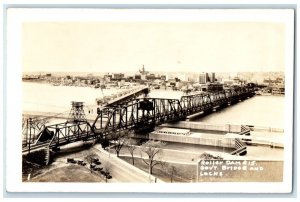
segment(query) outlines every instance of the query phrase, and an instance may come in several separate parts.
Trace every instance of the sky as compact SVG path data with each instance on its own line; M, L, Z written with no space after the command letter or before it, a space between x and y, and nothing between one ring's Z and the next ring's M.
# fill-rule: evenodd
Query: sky
M220 72L229 72L284 71L285 59L285 27L283 23L267 22L96 22L81 22L23 22L22 27L22 58L23 72L34 72L38 71L49 72L137 72L144 64L147 71L155 71Z

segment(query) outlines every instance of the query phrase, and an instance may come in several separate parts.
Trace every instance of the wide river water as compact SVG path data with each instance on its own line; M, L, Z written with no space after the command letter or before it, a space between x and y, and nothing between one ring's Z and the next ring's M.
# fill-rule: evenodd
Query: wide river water
M23 111L30 112L45 112L58 113L69 112L71 108L71 101L81 101L85 103L87 110L94 109L96 104L96 98L113 94L121 90L111 89L104 89L103 92L99 89L88 87L60 86L53 86L50 84L23 82L22 85L22 103ZM284 96L255 96L255 97L245 100L236 104L215 112L207 116L195 119L194 121L198 121L219 124L224 124L228 123L233 124L246 124L250 125L271 127L284 128ZM152 90L149 96L159 98L175 98L179 99L183 94L182 92L174 91L156 90Z

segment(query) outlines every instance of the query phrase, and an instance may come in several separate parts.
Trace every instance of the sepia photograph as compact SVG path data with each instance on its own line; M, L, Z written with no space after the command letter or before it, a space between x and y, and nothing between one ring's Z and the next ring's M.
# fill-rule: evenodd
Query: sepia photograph
M143 191L160 192L166 191L177 192L290 192L292 185L293 99L294 10L289 9L115 9L8 9L8 30L7 88L13 90L7 94L19 94L7 102L8 107L14 105L14 112L8 116L8 120L14 120L12 132L7 133L7 179L8 189L14 191L96 191L96 186L105 187L104 191L129 192ZM19 172L13 170L14 165L18 168Z

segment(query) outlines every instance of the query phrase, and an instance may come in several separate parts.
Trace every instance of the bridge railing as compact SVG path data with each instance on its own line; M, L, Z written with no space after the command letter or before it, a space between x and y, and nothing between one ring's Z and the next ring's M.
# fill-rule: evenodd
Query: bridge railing
M85 124L89 132L84 132L84 129L78 128L78 123L72 123L71 126L64 126L65 123L59 124L55 126L47 126L46 128L54 133L54 138L49 140L51 145L56 145L69 142L70 141L82 140L82 138L103 138L110 133L117 131L129 129L134 129L151 127L153 128L158 125L169 122L183 119L192 114L206 110L212 109L212 107L218 104L223 104L227 103L229 99L245 94L244 97L248 97L245 95L251 91L247 90L231 90L231 93L225 91L221 91L213 93L204 93L187 96L184 96L180 99L166 99L150 98L136 99L128 101L125 101L115 106L108 106L97 110L97 116L93 124L91 126L87 121Z
M92 130L91 125L86 121L80 121L75 123L76 122L69 123L69 122L58 124L50 125L45 127L45 128L40 134L33 146L36 145L47 143L49 147L54 147L62 145L68 143L75 142L79 140L83 140L83 141L94 138L94 134Z
M154 126L171 121L183 119L192 114L210 109L215 106L226 104L236 96L240 96L250 91L242 89L241 87L239 91L235 90L225 91L220 91L212 93L203 93L186 96L182 96L180 100L176 99L163 99L153 98L135 99L117 106L104 108L103 110L99 111L98 115L93 125L93 127L104 130L102 131L114 130L145 126L148 125ZM227 95L233 96L228 99Z

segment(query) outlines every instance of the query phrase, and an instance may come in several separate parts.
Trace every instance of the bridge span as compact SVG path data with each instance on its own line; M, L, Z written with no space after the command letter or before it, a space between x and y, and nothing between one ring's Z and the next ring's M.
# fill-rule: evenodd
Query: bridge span
M97 98L96 101L98 105L102 105L102 107L112 106L117 105L125 101L131 100L136 98L144 94L146 95L150 92L149 87L145 86L141 86L143 87L137 87L130 90L126 90L123 92L109 96L105 96L102 98Z
M189 116L201 112L210 112L216 109L237 103L254 95L254 89L246 86L236 90L232 89L209 93L203 93L183 96L179 99L146 98L125 100L108 105L102 109L98 108L97 111L97 116L93 123L89 123L80 112L82 105L76 105L72 118L63 123L46 126L39 134L39 136L36 141L32 146L32 148L46 147L54 150L59 149L60 146L77 141L97 140L101 142L116 139L121 136L119 134L127 130L140 131L152 131L155 126L170 122L175 122L180 120L184 120ZM22 151L29 151L25 147ZM76 117L76 114L80 114L80 117Z

